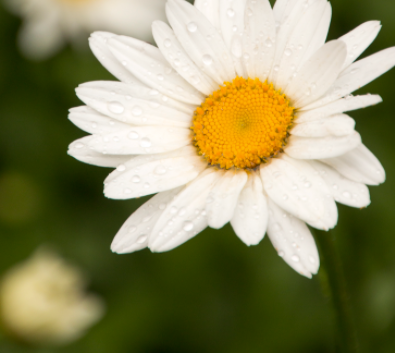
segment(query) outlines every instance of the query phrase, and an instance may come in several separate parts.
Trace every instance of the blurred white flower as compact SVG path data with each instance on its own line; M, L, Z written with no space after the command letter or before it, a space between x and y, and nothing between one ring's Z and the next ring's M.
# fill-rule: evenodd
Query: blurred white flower
M95 30L108 30L134 36L145 41L152 41L151 24L154 20L165 18L164 11L165 0L4 0L10 10L24 19L18 40L21 50L28 57L34 59L43 59L52 55L62 47L66 41L78 44L86 42L87 34Z
M3 277L0 287L0 308L2 325L8 333L25 342L40 345L62 345L75 340L81 336L87 328L96 322L102 317L104 310L103 302L97 297L91 294L87 295L83 292L85 281L80 270L67 263L56 254L45 249L40 249L31 258L9 270Z

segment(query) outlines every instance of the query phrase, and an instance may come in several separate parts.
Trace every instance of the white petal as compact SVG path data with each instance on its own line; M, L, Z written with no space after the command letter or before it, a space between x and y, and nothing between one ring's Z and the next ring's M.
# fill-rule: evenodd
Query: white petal
M271 199L279 206L288 212L308 223L316 228L325 229L333 228L337 222L337 211L335 203L329 192L324 182L307 162L299 161L295 161L291 163L289 158L273 159L269 165L261 165L260 171L264 189Z
M89 39L89 44L92 51L96 57L105 68L113 75L121 81L127 83L137 84L143 85L140 81L123 66L114 56L109 49L107 43L109 39L117 36L111 33L105 32L94 32Z
M159 96L160 95L152 96L150 100L143 98L137 98L135 92L138 88L119 82L102 81L100 82L91 82L79 86L76 90L77 96L85 103L97 111L119 121L129 124L138 125L154 125L183 127L187 128L191 125L192 115L164 105Z
M187 146L183 148L169 153L146 156L138 156L120 166L112 173L108 177L105 181L105 187L104 192L106 197L114 199L127 199L144 196L172 189L186 184L197 177L207 166L202 157L197 155L195 146Z
M127 69L146 85L170 97L189 104L200 104L203 99L202 95L175 72L161 54L158 48L151 46L145 42L140 42L140 46L135 45L133 46L125 44L119 37L109 39L109 48L117 59L124 64Z
M175 70L189 83L205 95L209 95L214 91L218 89L218 85L208 76L196 66L179 42L171 28L166 24L159 21L155 21L152 27L155 40L163 55L173 68Z
M95 110L87 106L81 106L74 108L70 109L69 120L73 122L76 126L83 130L91 134L96 134L109 133L117 131L123 129L131 127L126 124L106 116L99 113Z
M201 12L187 2L182 0L168 0L166 7L166 11L168 19L179 41L196 65L216 82L221 85L226 81L232 81L236 76L231 56L221 36L217 30Z
M246 183L248 178L246 173L243 171L234 171L230 170L225 172L221 178L217 182L212 189L207 200L206 208L208 220L208 224L210 227L218 229L222 227L231 220L234 214L238 198L242 189Z
M377 95L363 95L361 96L348 96L344 98L339 99L333 102L315 109L308 110L304 111L299 111L297 114L297 121L298 123L317 120L336 114L343 113L343 112L355 110L377 104L382 102L382 98Z
M268 235L273 245L279 254L284 260L289 265L296 271L305 276L311 278L313 274L317 273L319 266L319 256L315 242L306 224L280 208L272 201L268 199L269 212Z
M385 181L385 171L381 164L369 149L365 145L361 144L358 147L347 153L339 157L320 160L323 162L331 166L344 176L354 181L370 185L377 185Z
M121 254L129 253L140 250L147 247L149 237L158 219L166 207L179 192L183 188L182 187L163 192L156 195L144 204L130 216L117 233L111 245L112 251Z
M273 62L275 51L275 45L276 35L275 22L272 9L268 0L254 1L256 0L247 0L245 18L245 31L243 35L243 43L244 51L243 60L248 76L253 79L257 77L262 81L265 81L268 77Z
M281 59L278 64L278 73L275 82L276 87L286 90L287 87L294 78L294 74L298 72L306 61L324 44L329 26L331 14L331 6L324 0L319 0L310 5L307 11L300 19L298 24L290 35Z
M246 0L239 0L231 2L228 0L220 0L220 21L223 39L230 52L231 52L235 67L236 72L239 76L247 78L248 77L243 66L242 60L243 50L243 43L244 27Z
M319 159L336 157L348 152L357 147L362 142L359 133L355 132L349 135L341 136L311 137L290 136L287 146L284 149L285 153L290 156L297 159Z
M112 96L119 94L123 95L127 102L133 99L144 100L150 102L153 108L158 108L161 106L168 108L172 108L172 111L176 110L186 114L191 117L196 109L196 105L190 105L168 97L168 96L162 94L156 90L148 87L142 84L126 84L121 82L107 81L92 81L80 85L79 87L108 91Z
M258 244L263 238L266 231L268 219L268 213L266 197L264 197L262 183L258 174L256 173L249 174L247 182L240 194L234 214L231 220L231 224L237 236L248 246Z
M304 108L306 109L312 109L334 101L339 98L343 97L364 86L383 74L395 66L395 47L388 48L356 62L346 68L337 79L323 97Z
M347 57L342 69L344 69L357 59L374 40L377 36L382 27L379 21L369 21L362 24L339 39L345 42L347 46Z
M70 144L68 154L80 161L88 164L105 167L116 167L124 163L133 158L133 156L129 155L108 155L97 152L88 147L91 139L96 138L93 136L87 136L77 140Z
M274 83L276 86L276 79L279 72L279 65L284 56L285 51L290 38L297 26L300 26L301 19L309 10L313 4L314 0L310 3L297 0L289 0L283 5L279 7L282 8L279 15L279 10L276 10L275 16L279 16L276 19L277 30L276 45L276 49L273 67L269 79L269 81ZM325 0L316 0L320 2Z
M327 184L331 193L336 201L352 207L362 208L367 206L370 204L370 200L369 191L365 184L355 182L345 178L332 168L324 164L317 161L310 161L311 164L317 171L322 178Z
M221 29L220 22L219 12L220 4L220 0L195 0L194 5L199 11L203 13L205 17L209 20L212 25L214 26L219 30Z
M206 228L208 224L205 209L206 199L214 184L221 176L223 172L208 168L201 175L185 187L168 205L156 224L149 240L149 247L152 251L161 252L170 250L180 245L193 237Z
M125 154L151 154L162 153L175 150L191 143L190 130L188 129L173 127L175 128L148 126L138 126L127 129L123 129L113 133L97 135L93 135L89 142L88 146L94 150L103 153L124 155Z
M287 87L285 93L292 98L292 103L296 108L303 107L320 97L325 93L337 78L346 56L346 45L341 41L332 41L327 43L322 47L309 59L305 62L295 78L291 82Z
M274 5L273 7L273 11L276 22L280 25L283 22L285 15L287 7L291 5L289 4L295 3L295 0L277 0Z
M298 123L298 119L291 131L292 135L304 137L322 137L330 135L339 136L343 136L352 134L354 130L355 126L355 122L352 118L347 115L343 114L338 114L324 119L316 120L302 123Z

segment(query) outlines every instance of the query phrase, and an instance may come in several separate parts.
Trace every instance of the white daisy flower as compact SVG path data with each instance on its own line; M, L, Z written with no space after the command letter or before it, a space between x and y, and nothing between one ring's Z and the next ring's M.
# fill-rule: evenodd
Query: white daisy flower
M360 209L370 204L368 185L376 185L385 181L385 173L379 161L361 142L361 136L354 130L355 120L343 113L382 102L378 95L350 96L352 92L373 80L395 65L395 48L388 49L353 63L375 38L381 27L378 21L367 22L339 39L325 43L331 16L331 5L325 0L278 0L272 10L268 0L196 1L194 6L182 0L168 0L166 10L171 27L162 22L153 23L153 34L159 49L131 38L105 33L93 33L91 40L92 50L105 67L122 82L89 82L78 87L77 95L87 106L71 109L70 120L91 135L71 143L69 154L86 163L116 168L105 181L105 196L115 199L127 199L158 193L125 221L112 244L112 251L119 253L128 253L148 247L155 252L168 251L187 241L207 227L220 228L230 221L237 236L247 245L257 245L267 233L279 255L295 270L309 278L318 271L319 257L314 240L306 224L319 229L327 230L335 226L338 218L336 201Z
M39 59L47 58L56 52L68 41L77 44L83 43L86 37L84 35L96 30L107 30L135 36L143 40L152 41L150 26L153 20L165 18L164 10L165 0L159 0L5 0L5 4L15 13L23 18L24 22L20 31L18 40L22 51L28 58Z

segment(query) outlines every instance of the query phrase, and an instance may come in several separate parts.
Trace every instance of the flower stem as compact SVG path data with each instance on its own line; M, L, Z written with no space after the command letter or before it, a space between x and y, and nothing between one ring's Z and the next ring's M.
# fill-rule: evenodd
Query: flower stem
M316 240L319 246L321 255L321 269L319 275L324 292L324 294L330 297L335 311L336 319L336 343L337 347L336 352L347 353L359 353L359 348L355 326L353 320L349 294L347 290L347 286L340 256L336 244L333 232L319 232Z

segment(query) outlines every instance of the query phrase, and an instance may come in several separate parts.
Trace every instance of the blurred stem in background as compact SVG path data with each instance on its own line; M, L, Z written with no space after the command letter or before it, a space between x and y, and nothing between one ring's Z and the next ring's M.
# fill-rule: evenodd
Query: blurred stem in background
M319 246L321 258L321 268L318 276L325 296L329 297L332 303L335 312L336 320L335 326L336 328L336 352L345 353L356 353L360 352L356 330L352 313L352 308L349 294L347 288L347 284L344 273L342 263L333 232L321 232L315 238Z

